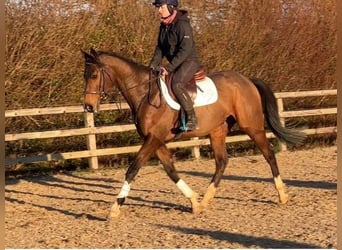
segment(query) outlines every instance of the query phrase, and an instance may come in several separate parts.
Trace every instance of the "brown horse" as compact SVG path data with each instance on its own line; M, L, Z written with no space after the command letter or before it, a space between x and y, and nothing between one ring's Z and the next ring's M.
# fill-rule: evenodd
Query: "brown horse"
M272 148L266 137L264 126L264 118L274 134L283 141L294 144L303 142L305 135L299 132L285 128L281 124L279 119L277 103L273 92L261 79L249 79L239 73L228 71L214 73L209 76L215 84L218 92L218 100L212 104L195 108L195 112L198 118L199 129L183 133L178 137L187 138L209 135L212 149L215 157L216 169L209 186L201 202L198 201L198 196L179 176L175 168L172 156L166 145L171 140L177 135L173 132L178 121L179 111L170 108L161 95L157 82L157 77L151 74L149 68L122 57L112 52L97 52L91 48L90 54L84 52L85 64L84 74L85 84L84 110L88 112L97 112L101 98L113 87L117 87L131 108L137 130L144 142L139 151L136 158L128 168L126 174L124 183L111 210L110 217L119 216L119 209L128 195L131 183L137 174L141 166L145 164L152 155L156 155L161 162L167 174L191 203L193 213L197 214L205 207L214 196L228 162L228 155L226 151L225 137L237 121L240 129L246 133L257 145L271 168L280 203L286 203L288 199L283 182L280 176L275 156Z

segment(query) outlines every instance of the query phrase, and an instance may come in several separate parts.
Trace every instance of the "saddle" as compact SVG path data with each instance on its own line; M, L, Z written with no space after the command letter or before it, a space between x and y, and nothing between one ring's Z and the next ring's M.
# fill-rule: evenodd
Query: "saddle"
M196 85L196 81L201 80L202 80L206 77L206 73L205 72L204 67L201 67L193 76L189 82L185 83L185 87L188 93L192 100L193 101L194 101L195 97L196 99L198 86ZM173 76L173 73L170 74L165 77L165 82L167 86L169 92L173 99L176 99L174 94L172 90L171 84Z
M210 77L206 76L203 69L202 69L195 73L189 82L185 84L186 90L189 94L193 101L194 107L198 107L202 106L209 105L216 102L218 98L218 93L215 84ZM172 109L176 110L180 110L180 106L172 90L171 84L172 76L167 75L166 79L166 83L164 78L159 77L158 71L156 75L157 79L157 83L160 90L161 94L167 103Z

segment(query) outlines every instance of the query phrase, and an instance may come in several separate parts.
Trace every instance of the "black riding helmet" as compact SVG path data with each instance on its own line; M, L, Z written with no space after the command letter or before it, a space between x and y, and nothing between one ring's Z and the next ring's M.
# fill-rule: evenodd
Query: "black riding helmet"
M179 6L178 5L178 0L155 0L152 4L156 6L157 7L159 7L164 4L171 5L175 7Z
M157 7L159 7L164 4L167 4L168 9L171 15L172 13L173 15L174 7L175 9L178 5L178 0L155 0L152 4L156 6Z

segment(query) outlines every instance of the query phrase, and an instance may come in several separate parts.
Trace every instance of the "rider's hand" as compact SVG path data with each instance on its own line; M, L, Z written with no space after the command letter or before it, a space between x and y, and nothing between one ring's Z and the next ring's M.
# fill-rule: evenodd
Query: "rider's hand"
M163 67L160 68L161 72L161 76L165 77L164 78L169 74L167 70Z

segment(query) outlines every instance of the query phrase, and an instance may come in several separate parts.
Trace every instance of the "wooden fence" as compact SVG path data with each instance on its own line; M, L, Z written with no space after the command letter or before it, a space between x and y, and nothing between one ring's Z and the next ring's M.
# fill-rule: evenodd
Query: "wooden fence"
M129 153L134 153L139 150L140 146L117 147L113 148L97 149L96 142L96 134L112 133L135 130L134 124L106 126L96 127L93 113L84 113L85 124L85 128L49 131L34 132L13 134L5 134L5 142L32 139L39 139L65 137L87 135L87 150L74 152L65 152L25 157L5 157L5 165L11 165L21 163L28 163L83 158L88 158L90 168L98 169L98 157L102 156ZM281 121L285 125L285 118L295 117L314 116L332 114L337 114L337 107L331 108L324 108L308 110L284 111L284 106L283 99L288 98L297 98L323 96L337 95L337 90L317 90L313 91L289 92L276 93ZM55 114L76 113L83 113L83 106L69 106L67 107L39 108L32 109L10 110L5 111L5 118L24 116L51 115ZM204 139L195 138L185 141L177 141L168 143L168 148L175 148L192 147L194 158L200 157L199 150L200 146L210 144L209 139ZM325 127L310 129L301 130L308 135L318 134L333 133L337 133L337 126L332 127ZM226 136L226 143L245 141L251 140L247 135ZM114 110L120 109L114 104L102 104L99 111ZM119 106L122 109L130 109L126 103ZM274 134L268 131L267 138L274 138ZM282 145L282 149L286 150L286 145Z

